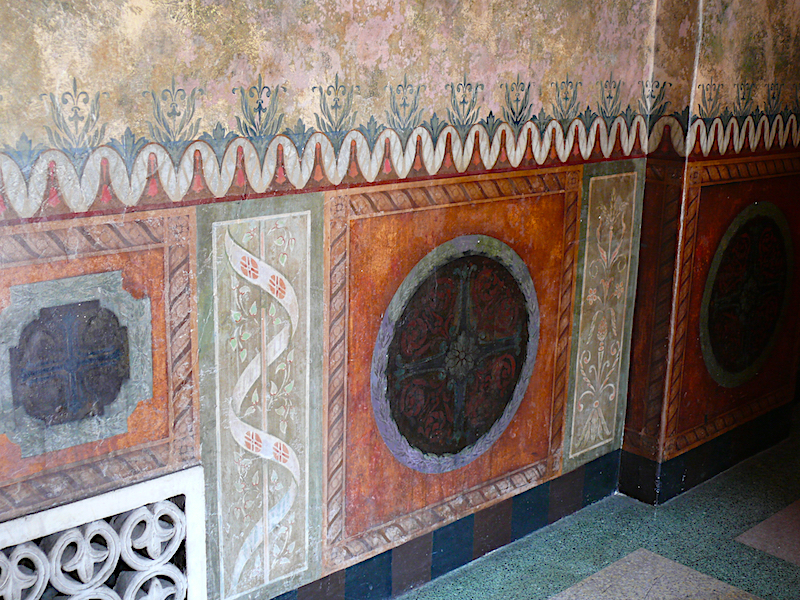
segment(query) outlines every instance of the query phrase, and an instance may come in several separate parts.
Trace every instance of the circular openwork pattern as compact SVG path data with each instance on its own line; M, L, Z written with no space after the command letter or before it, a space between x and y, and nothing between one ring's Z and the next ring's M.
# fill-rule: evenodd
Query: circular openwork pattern
M372 361L372 402L378 428L392 454L405 465L422 472L435 473L463 467L487 450L502 434L518 408L531 376L537 348L539 327L538 305L531 276L521 259L506 244L485 236L462 236L438 247L417 264L398 289L383 319Z
M788 301L793 264L791 239L788 225L781 211L771 203L752 204L739 214L725 233L715 254L705 287L701 312L701 345L705 363L712 378L723 387L736 387L756 375L771 351Z

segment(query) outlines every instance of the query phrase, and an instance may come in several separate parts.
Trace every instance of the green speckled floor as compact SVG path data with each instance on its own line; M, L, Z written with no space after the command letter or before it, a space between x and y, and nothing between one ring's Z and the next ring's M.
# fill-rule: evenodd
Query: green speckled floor
M795 409L792 438L754 457L659 507L653 507L620 495L610 497L402 596L403 600L458 600L494 598L526 600L545 600L562 592L639 549L644 549L766 600L800 600L800 566L736 541L737 537L800 499L800 410Z

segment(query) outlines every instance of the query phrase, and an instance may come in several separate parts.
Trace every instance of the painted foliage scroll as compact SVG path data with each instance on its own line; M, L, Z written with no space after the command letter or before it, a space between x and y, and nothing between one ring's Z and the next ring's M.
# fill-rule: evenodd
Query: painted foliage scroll
M627 373L638 248L637 172L630 172L593 177L589 182L586 225L577 314L579 324L573 360L573 383L571 425L569 448L569 468L592 458L619 443L627 390Z
M268 595L309 570L314 551L309 541L309 446L311 442L309 415L310 255L311 211L301 211L287 214L218 221L211 226L213 285L213 345L215 382L214 409L215 413L217 514L219 565L219 594L224 598L239 596L269 586Z

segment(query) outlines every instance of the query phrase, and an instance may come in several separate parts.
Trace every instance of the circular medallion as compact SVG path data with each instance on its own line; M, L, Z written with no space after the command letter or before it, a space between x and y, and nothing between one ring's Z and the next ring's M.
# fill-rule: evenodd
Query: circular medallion
M482 454L502 435L520 404L533 370L539 334L539 317L536 293L527 267L512 249L492 237L475 235L456 238L436 248L414 267L395 294L383 318L373 354L371 377L372 403L378 429L391 452L403 464L423 473L439 473L461 468Z
M714 380L724 387L737 387L755 376L769 355L776 339L780 323L788 302L793 265L793 256L789 226L782 212L774 204L763 202L750 205L738 215L725 233L714 256L704 290L700 323L700 341L706 367Z

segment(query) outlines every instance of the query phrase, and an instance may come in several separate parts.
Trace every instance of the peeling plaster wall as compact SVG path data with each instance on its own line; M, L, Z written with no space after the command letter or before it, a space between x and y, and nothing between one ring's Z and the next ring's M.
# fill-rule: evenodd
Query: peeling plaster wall
M287 114L283 126L292 126L301 118L307 126L315 126L315 112L319 112L319 89L326 90L338 74L341 85L356 86L352 109L357 127L373 116L382 123L391 88L404 82L424 88L419 99L424 121L435 111L443 120L450 105L449 83L458 85L464 78L478 90L479 117L502 116L506 83L530 82L534 114L556 102L556 83L569 80L578 84L577 107L597 109L598 85L608 78L622 83L621 104L636 103L652 62L654 1L625 0L588 5L582 2L419 1L404 3L342 2L151 0L96 2L10 2L0 7L3 37L0 47L0 60L7 67L0 82L0 142L13 145L23 132L36 143L48 144L44 126L54 127L47 95L73 92L73 81L92 98L100 92L97 126L108 125L98 143L121 137L128 126L136 136L151 136L148 124L155 122L152 92L159 96L175 82L176 89L197 90L194 118L201 120L200 131L210 131L219 123L228 130L236 131L241 86L246 91L258 81L274 90L281 85L279 112Z
M150 300L151 354L151 398L138 399L125 426L91 437L69 436L87 424L67 425L64 443L22 455L16 440L32 437L0 359L0 534L11 530L14 545L35 538L10 519L64 509L72 515L57 527L80 526L74 507L97 502L110 524L119 487L159 482L143 502L169 501L193 522L205 510L206 523L187 538L189 556L189 598L260 598L300 589L296 597L387 597L431 579L616 490L622 443L638 460L635 485L648 484L646 468L703 447L705 442L787 403L797 348L791 319L767 372L786 374L764 398L750 402L762 386L756 379L745 392L717 393L698 352L685 360L686 381L708 385L708 406L691 398L683 430L660 419L667 414L678 424L682 399L665 397L667 368L683 374L684 359L668 364L666 348L700 327L702 268L718 247L725 220L758 199L766 172L798 238L800 219L789 185L800 176L800 6L790 0L543 0L417 0L412 2L272 0L16 0L0 4L0 297L41 284L48 286L47 310L67 297L97 301L105 292L85 283L112 271L126 293ZM491 441L480 437L481 452L451 471L417 470L398 459L389 417L378 420L372 391L382 369L372 360L388 306L426 258L455 240L493 239L508 247L535 280L539 347L509 413ZM20 327L0 301L0 347L15 348ZM206 493L182 505L199 476ZM697 235L697 273L689 278ZM209 556L207 577L198 567Z

